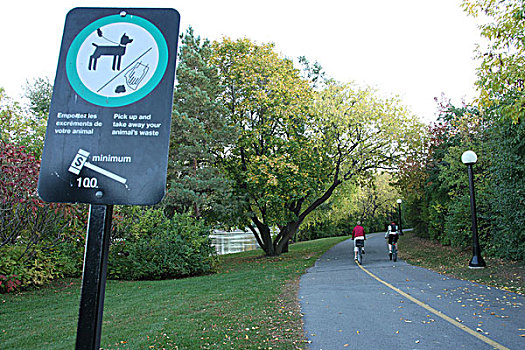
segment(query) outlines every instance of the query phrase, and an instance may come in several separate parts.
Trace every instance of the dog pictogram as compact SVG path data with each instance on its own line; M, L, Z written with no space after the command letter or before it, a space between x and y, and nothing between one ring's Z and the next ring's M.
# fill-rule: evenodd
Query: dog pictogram
M122 56L126 53L126 46L134 41L131 39L124 33L120 40L120 44L116 45L99 45L92 43L93 46L95 46L95 50L91 56L90 55L88 70L96 70L97 62L98 58L102 56L113 56L113 60L112 67L113 70L120 70Z

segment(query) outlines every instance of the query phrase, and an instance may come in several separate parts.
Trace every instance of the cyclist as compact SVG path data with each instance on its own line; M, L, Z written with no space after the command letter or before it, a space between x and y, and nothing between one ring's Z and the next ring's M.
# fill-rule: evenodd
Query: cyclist
M356 226L353 228L352 235L352 239L354 242L354 250L355 260L357 260L358 248L356 245L356 240L366 240L366 236L363 228L360 221L358 221ZM363 247L362 252L364 255L364 249Z
M386 233L385 234L385 239L388 239L389 257L391 261L392 259L392 244L395 244L398 240L399 236L398 227L393 220L390 225L389 225Z

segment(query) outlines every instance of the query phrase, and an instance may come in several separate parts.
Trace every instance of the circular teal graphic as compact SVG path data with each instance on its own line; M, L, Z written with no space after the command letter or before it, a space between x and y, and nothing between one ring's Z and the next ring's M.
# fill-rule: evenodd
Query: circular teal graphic
M128 105L140 100L154 90L164 76L168 62L168 48L164 37L158 28L147 20L138 16L128 14L124 16L116 15L107 16L95 21L84 28L74 39L68 51L66 59L66 69L68 80L77 94L88 102L105 107L118 107Z

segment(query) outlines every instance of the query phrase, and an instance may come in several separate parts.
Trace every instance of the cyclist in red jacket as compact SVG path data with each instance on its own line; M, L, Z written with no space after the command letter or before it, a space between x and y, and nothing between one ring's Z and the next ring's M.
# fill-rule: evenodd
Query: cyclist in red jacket
M366 236L363 228L360 221L358 221L352 232L352 239L354 242L354 250L355 260L357 260L358 248L356 245L356 240L366 240ZM362 252L364 255L364 249L363 247Z

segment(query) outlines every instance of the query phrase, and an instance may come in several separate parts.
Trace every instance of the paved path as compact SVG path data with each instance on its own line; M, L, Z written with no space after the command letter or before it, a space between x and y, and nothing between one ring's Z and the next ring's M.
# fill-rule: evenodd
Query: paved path
M388 260L386 243L382 233L367 236L362 269L353 261L353 242L349 240L340 243L324 254L308 272L301 278L299 294L306 335L312 350L367 349L525 349L525 328L524 297L519 295L465 281L449 278L419 267L412 266L402 261L395 263Z

